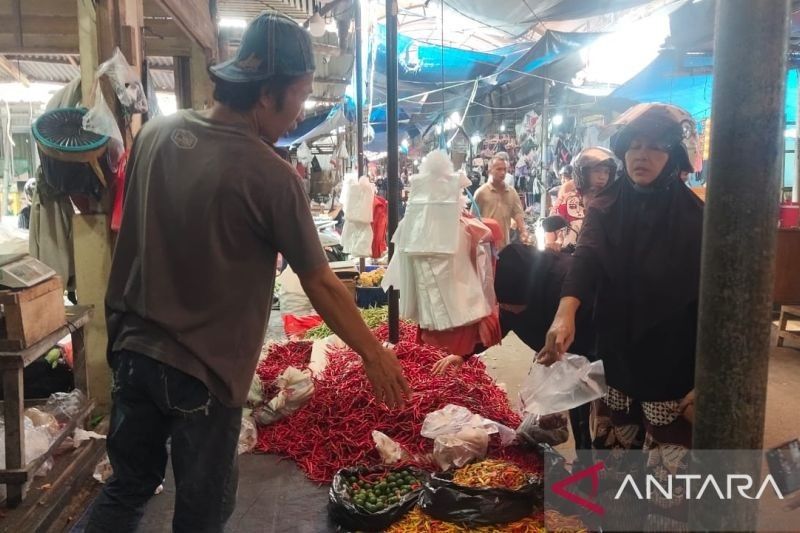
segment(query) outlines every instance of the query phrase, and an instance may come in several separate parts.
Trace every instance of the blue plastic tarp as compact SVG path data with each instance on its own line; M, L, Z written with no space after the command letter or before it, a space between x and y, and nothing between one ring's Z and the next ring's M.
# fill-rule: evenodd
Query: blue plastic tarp
M503 61L503 57L495 54L425 43L402 34L398 36L397 52L398 58L398 78L400 82L407 82L429 84L448 83L470 80L492 74ZM377 73L385 76L386 54L386 34L384 25L378 25L378 40L375 63Z
M661 102L677 105L685 109L698 120L709 117L711 113L713 81L711 72L713 58L709 55L682 54L674 51L664 51L652 63L633 78L613 92L609 98L631 100L639 102ZM793 69L788 71L785 109L786 123L795 123L797 114L797 87L798 79L797 70Z

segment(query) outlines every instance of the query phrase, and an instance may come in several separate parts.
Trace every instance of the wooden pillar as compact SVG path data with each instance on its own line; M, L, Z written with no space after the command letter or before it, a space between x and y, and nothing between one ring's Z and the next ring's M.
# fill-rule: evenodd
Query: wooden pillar
M94 306L95 311L90 322L86 327L85 343L89 395L96 400L98 412L107 412L110 406L110 372L106 358L107 338L104 303L107 284L109 278L113 245L113 236L110 230L108 214L78 214L73 219L73 240L75 263L77 296L81 304ZM117 46L140 74L144 59L142 39L143 12L141 3L136 0L77 0L83 102L88 105L92 102L95 76L98 64L110 58ZM103 94L110 107L117 117L126 147L130 147L133 137L141 124L141 117L135 116L129 128L123 119L120 107L113 90L105 80L102 85ZM102 202L104 212L109 212L110 202L106 194L106 201Z
M177 105L178 109L192 109L191 73L190 66L190 58L186 56L173 56L173 72L175 83L175 92Z
M78 10L78 21L79 43L82 95L82 100L85 105L90 101L90 89L92 86L99 61L98 60L97 23L95 8L93 0L77 0Z
M192 41L191 51L191 55L189 59L189 65L191 85L191 96L192 108L196 110L201 110L210 107L213 103L213 84L210 79L208 72L208 62L207 55L204 49Z

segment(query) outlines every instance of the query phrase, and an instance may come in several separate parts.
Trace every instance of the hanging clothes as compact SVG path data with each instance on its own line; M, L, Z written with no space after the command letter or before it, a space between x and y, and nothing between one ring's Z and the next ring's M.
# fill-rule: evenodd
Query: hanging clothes
M377 259L381 257L388 248L387 241L388 217L388 201L380 196L376 195L373 201L373 210L372 231L373 235L372 246L372 258Z
M68 196L60 193L48 185L41 177L41 167L37 175L37 184L31 205L29 239L29 250L30 254L52 268L63 281L68 291L75 291L75 272L72 218L74 214L73 206Z
M123 211L124 195L126 172L127 163L129 151L126 151L120 159L116 174L115 179L111 187L113 198L112 214L110 227L112 231L119 232Z

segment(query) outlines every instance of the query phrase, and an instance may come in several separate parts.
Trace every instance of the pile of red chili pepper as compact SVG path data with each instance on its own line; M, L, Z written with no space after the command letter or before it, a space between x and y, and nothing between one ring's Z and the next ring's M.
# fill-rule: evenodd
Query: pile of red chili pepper
M488 459L467 465L454 471L452 481L458 485L468 487L500 488L514 490L520 490L526 483L528 478L524 471L516 465L503 461Z
M540 514L522 519L515 522L497 525L465 527L435 519L423 513L417 506L401 520L387 529L385 533L415 533L419 532L436 533L585 533L587 530L580 520L573 517L566 517L552 510L545 511L544 515Z
M261 379L264 386L265 398L272 398L278 391L274 384L276 379L287 367L292 366L301 369L306 368L309 363L313 342L309 341L291 341L284 343L272 343L265 345L262 351L262 357L258 365L257 374Z
M349 349L330 351L326 370L315 383L315 392L309 403L291 416L259 429L257 449L264 452L284 455L294 460L310 479L319 482L330 482L338 469L358 465L379 465L381 461L371 436L373 429L382 432L399 443L414 460L411 464L428 467L434 442L419 435L425 415L451 403L461 405L482 416L512 427L519 426L520 418L510 407L505 392L498 387L486 372L483 363L473 358L457 373L435 376L431 371L433 364L447 354L437 349L417 344L415 326L401 324L401 340L394 349L413 393L403 409L389 409L376 401L363 371L360 358ZM258 374L268 387L284 367L302 360L307 349L306 344L291 343L283 345L275 345L259 367ZM511 447L498 450L493 436L490 457L498 456L518 464L530 472L541 472L542 466L535 454L522 452ZM378 338L386 336L385 324L374 331Z

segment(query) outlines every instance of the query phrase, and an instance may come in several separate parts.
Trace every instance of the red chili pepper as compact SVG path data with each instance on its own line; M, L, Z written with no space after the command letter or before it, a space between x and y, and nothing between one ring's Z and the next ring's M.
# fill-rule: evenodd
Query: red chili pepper
M434 377L430 371L434 363L446 355L440 350L416 343L415 327L401 323L401 339L395 348L399 360L414 395L403 408L391 410L376 401L357 354L348 349L333 350L329 355L328 365L319 380L315 380L315 392L309 403L289 417L259 428L258 449L263 452L280 454L292 458L311 480L328 483L339 469L356 465L373 466L381 463L371 436L373 430L381 431L396 441L415 459L403 464L430 467L433 441L419 435L425 415L450 403L461 405L480 415L512 427L519 426L520 418L510 407L506 393L498 388L479 360L474 359L467 362L460 373ZM259 364L258 375L267 386L289 365L304 369L310 357L311 344L306 341L270 345L266 358ZM513 448L498 449L497 436L490 443L490 456L508 460L531 472L541 472L542 465L536 455ZM385 340L389 329L384 325L372 330L380 340Z

